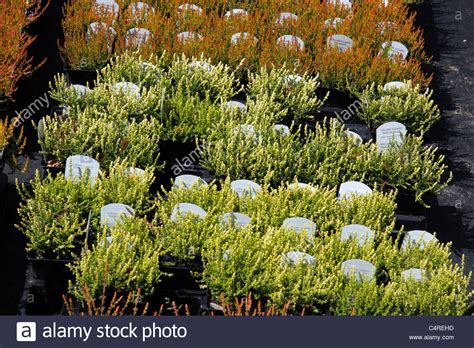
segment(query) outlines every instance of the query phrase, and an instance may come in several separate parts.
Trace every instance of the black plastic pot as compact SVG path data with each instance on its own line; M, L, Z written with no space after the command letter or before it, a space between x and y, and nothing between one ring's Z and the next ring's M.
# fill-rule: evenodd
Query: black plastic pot
M333 107L346 108L356 101L357 98L348 92L333 89L323 88L321 87L317 89L316 94L319 98L324 99L329 92L329 95L324 105L329 107Z
M39 259L31 255L27 255L28 264L26 274L25 286L19 308L19 314L57 314L62 310L63 304L62 296L67 293L68 281L73 278L70 270L67 266L72 260Z
M207 312L209 308L210 297L207 289L201 289L200 285L192 274L192 272L202 272L202 262L199 256L191 260L185 260L166 255L164 255L160 261L160 269L164 272L172 276L162 278L161 282L157 285L155 292L148 300L154 306L164 304L164 312L161 314L170 315L174 314L170 304L174 302L175 306L181 309L179 314L185 314L184 307L187 307L191 315L200 315Z
M86 86L89 86L90 88L94 87L98 74L98 70L89 70L85 69L81 70L68 69L64 69L66 80L69 84L78 84Z

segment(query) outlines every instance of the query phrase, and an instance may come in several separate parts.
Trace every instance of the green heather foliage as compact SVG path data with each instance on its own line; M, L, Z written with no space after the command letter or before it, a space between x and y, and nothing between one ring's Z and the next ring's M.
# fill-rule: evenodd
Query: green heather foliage
M145 61L136 53L125 53L115 59L101 71L94 88L83 94L75 92L72 86L67 86L64 76L57 76L50 95L63 105L67 105L72 114L87 110L91 118L100 119L109 115L119 115L120 119L141 121L145 119L158 121L163 127L162 140L193 141L197 138L207 137L211 130L218 124L234 120L238 121L253 120L258 122L261 117L271 117L276 123L287 119L301 121L322 106L322 101L313 95L319 84L317 79L304 74L301 81L287 81L288 75L295 75L295 72L284 68L269 72L263 68L259 73L251 74L248 89L247 111L239 111L226 107L226 103L243 89L228 66L222 64L210 65L209 60L165 55L158 57L152 56ZM132 82L140 88L140 98L114 92L114 84L123 82Z
M47 176L43 182L37 170L35 180L31 182L31 193L25 184L17 186L22 201L18 210L21 221L17 227L28 239L27 251L32 252L39 258L71 258L79 255L85 236L85 230L90 208L99 205L99 198L85 175L79 182L67 181L62 173L55 178Z
M131 95L125 91L113 89L116 83L129 82L124 80L103 82L98 82L94 88L83 94L75 92L73 86L68 86L63 75L59 75L55 77L55 87L51 92L51 96L62 104L73 108L77 107L82 111L89 105L93 106L99 111L112 114L121 113L126 119L139 121L151 117L158 117L161 112L161 96L165 81L149 87L138 85L139 89L139 96L135 94Z
M307 189L296 190L292 187L282 187L275 189L264 188L253 198L246 196L239 198L230 188L230 182L227 178L219 190L215 184L187 188L174 188L156 202L155 224L159 226L156 233L163 241L163 247L174 256L186 258L201 254L205 268L199 276L203 285L209 288L213 297L218 298L222 295L228 298L242 297L251 292L256 298L281 307L291 300L290 310L297 314L304 308L308 314L360 315L415 315L435 313L441 315L460 315L467 310L469 297L473 294L469 291L469 275L463 274L464 265L455 265L450 259L451 244L428 244L423 250L415 246L399 250L400 236L395 241L389 236L395 225L394 213L395 209L394 196L375 192L371 195L338 201L334 190L316 187L314 191ZM361 259L371 262L377 269L374 281L357 282L354 278L346 278L341 272L341 263L349 259ZM354 240L340 241L342 226L355 223L366 225L375 232L375 238L361 246ZM306 217L318 225L316 236L309 239L305 234L301 234L281 228L283 220L292 216ZM174 205L181 202L194 203L208 212L203 221L190 214L177 224L169 220ZM252 218L249 226L239 228L223 225L218 217L227 212L241 212ZM316 259L316 264L305 264L302 259L293 265L284 262L283 255L290 251L299 251L308 253ZM430 276L423 282L416 283L411 280L401 280L401 273L410 268L423 268ZM437 299L429 300L431 286Z
M444 156L438 156L434 147L424 145L421 137L409 136L400 148L394 146L389 150L379 155L376 144L371 142L359 146L348 136L343 126L333 119L329 125L317 124L315 130L296 128L289 136L273 130L271 120L262 120L252 123L256 130L255 136L242 131L236 122L228 122L214 129L210 136L202 145L202 164L220 176L229 176L234 179L245 178L277 186L282 182L292 181L296 178L301 181L326 186L336 186L344 181L357 180L371 184L376 183L385 188L403 189L416 195L416 200L421 201L425 194L439 192L448 182L442 179L447 167L443 164ZM304 140L300 140L300 132L304 135Z
M286 218L298 216L307 218L317 224L318 230L336 233L345 225L355 223L364 224L371 228L379 234L386 235L393 229L395 204L393 195L385 195L376 192L372 195L351 200L338 202L335 191L324 188L316 188L314 192L308 189L294 189L284 186L277 189L264 188L254 199L247 197L240 198L230 188L230 181L226 180L218 190L216 184L188 189L175 187L164 196L157 199L156 206L155 224L160 225L158 233L165 240L164 245L176 256L185 258L202 252L202 248L206 241L216 233L220 233L226 227L222 225L220 218L224 213L239 212L248 215L252 220L252 231L262 235L266 234L268 228L280 228ZM177 222L171 222L170 217L174 208L177 203L192 203L198 205L208 213L203 220L191 215Z
M17 227L28 239L27 250L34 253L37 258L74 258L78 256L84 244L87 222L90 211L92 229L99 228L100 208L105 205L112 203L121 203L129 205L134 208L136 215L141 215L147 212L150 206L149 188L153 180L153 175L151 169L147 169L143 175L127 175L127 162L114 162L109 170L110 175L100 172L99 177L94 186L92 186L85 175L80 181L68 181L62 173L55 177L48 175L43 181L38 171L29 189L26 184L16 184L22 201L18 210L21 220Z
M432 99L433 92L428 89L423 91L421 86L417 85L413 85L411 81L407 81L405 87L399 88L391 88L387 91L384 91L384 87L373 84L367 87L359 96L362 106L358 116L365 121L370 126L375 128L386 122L395 121L405 124L410 133L424 135L441 117L439 109Z
M47 116L44 120L44 140L40 141L44 148L47 156L55 158L64 164L69 156L80 154L87 155L99 161L105 168L116 159L127 159L131 166L144 167L158 165L159 153L159 142L162 131L161 125L155 119L137 121L133 120L127 121L126 114L118 109L113 113L89 107L82 111L71 109L67 118Z
M300 120L308 117L308 113L315 112L323 105L324 101L319 99L315 94L316 90L320 85L317 77L312 77L306 73L302 76L298 76L296 72L283 67L278 69L269 69L261 68L258 73L249 73L249 81L246 90L250 99L257 99L263 96L271 97L279 105L279 109L286 109L288 113L288 117L295 120Z
M75 284L70 284L71 290L81 299L81 289L87 288L93 299L99 299L104 290L112 290L123 294L140 289L142 294L146 296L151 294L163 275L159 268L159 258L163 254L159 239L154 238L153 228L145 219L131 217L116 225L110 230L105 229L100 235L98 240L91 250L87 250L82 257L71 266L75 279ZM111 243L106 238L107 234L112 237Z

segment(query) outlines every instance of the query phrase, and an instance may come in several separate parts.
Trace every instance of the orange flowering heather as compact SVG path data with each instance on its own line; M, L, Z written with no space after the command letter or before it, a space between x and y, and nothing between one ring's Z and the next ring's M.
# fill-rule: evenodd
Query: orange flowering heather
M201 0L186 4L180 0L168 1L149 1L154 10L134 16L129 0L122 0L119 4L122 11L117 20L108 18L102 21L116 30L115 51L119 53L129 49L139 49L144 56L152 53L159 54L164 51L198 57L203 56L214 62L223 62L235 69L239 77L245 81L247 71L255 71L262 66L286 66L302 72L319 73L325 87L358 92L371 82L382 84L392 80L412 80L425 86L431 81L422 73L421 64L429 60L424 53L422 31L414 27L414 15L409 13L402 0L391 1L389 6L384 6L381 0L354 1L352 9L323 2L311 0L284 1L266 0L256 2ZM88 0L85 7L80 1L69 3L65 14L78 12L65 19L66 42L63 52L71 66L78 66L85 62L87 66L102 67L112 55L107 39L109 34L106 30L92 39L85 34L90 22L97 20L96 15L89 8L92 0ZM408 48L409 54L406 60L388 57L382 49L383 43L397 40ZM328 47L328 39L335 34L346 35L352 39L353 47L343 52L336 48ZM134 28L141 28L140 32L146 34L146 40L137 39L139 44L131 44L130 32Z
M18 81L24 76L34 71L33 58L28 56L28 47L35 41L35 37L33 37L23 30L26 26L32 23L38 19L44 11L49 3L42 7L40 0L29 1L7 0L2 0L0 3L0 96L0 102L12 97L17 88Z

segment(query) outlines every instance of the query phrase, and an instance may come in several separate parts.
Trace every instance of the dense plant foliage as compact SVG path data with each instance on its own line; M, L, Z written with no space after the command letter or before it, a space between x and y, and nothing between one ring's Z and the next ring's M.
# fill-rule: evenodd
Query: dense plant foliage
M98 299L103 293L103 289L116 291L125 294L134 289L141 289L143 295L151 294L163 275L159 267L159 260L162 253L159 240L155 237L152 229L147 220L131 217L100 233L97 242L92 249L85 252L79 260L71 267L75 277L75 284L70 285L77 297L82 295L81 289L87 288L92 299ZM112 239L107 240L107 236Z
M157 165L159 169L159 142L162 131L162 127L156 119L131 120L127 121L127 115L124 110L110 108L106 111L97 110L97 108L87 108L83 111L71 109L67 117L48 116L44 120L44 139L40 141L46 155L55 159L64 165L66 160L70 156L80 154L87 155L97 160L106 167L116 159L127 159L132 166L144 167Z
M264 188L253 198L246 196L240 198L230 188L230 184L227 180L219 190L215 185L186 188L173 188L167 195L167 199L157 201L157 232L164 242L164 248L173 254L185 258L192 257L188 250L193 250L193 255L202 255L204 266L201 280L217 299L222 293L226 298L243 297L251 291L255 296L279 307L289 304L292 311L299 312L304 308L314 313L344 315L397 315L439 313L446 315L460 315L466 310L469 297L469 277L463 274L463 265L453 265L449 258L451 246L433 243L422 248L415 246L399 249L399 237L394 241L389 235L395 224L393 196L386 196L379 193L338 201L334 190L284 187L274 190ZM377 269L374 281L359 282L342 274L341 263L350 259L361 259L371 262ZM341 241L342 226L354 223L364 224L375 232L375 238L361 245L355 239ZM282 227L282 221L291 216L306 217L317 224L317 231L312 237ZM169 217L175 206L181 202L193 203L204 209L207 214L203 219L189 214L180 221L171 221ZM249 225L239 227L222 223L221 216L227 212L241 212L252 219ZM286 261L284 255L291 251L305 252L315 258L315 264L307 263L302 259L295 264ZM422 268L430 275L422 281L402 278L400 273L411 268ZM436 294L450 294L445 300L440 297L435 301L428 301L430 286ZM391 299L397 293L397 302Z
M415 194L417 200L421 201L425 193L436 193L446 185L443 176L446 170L442 156L437 156L434 148L422 145L422 138L409 135L401 147L392 146L389 150L379 153L376 145L371 142L359 145L349 136L343 126L334 120L328 125L317 125L314 131L300 127L290 134L284 134L274 129L271 122L253 122L254 132L248 133L236 123L229 122L214 129L202 146L202 164L220 176L229 176L235 179L245 178L276 185L282 182L292 181L296 178L301 181L327 186L336 186L344 181L355 180L370 183L377 183L383 187L403 189ZM304 135L304 140L299 139L301 131Z
M414 27L414 15L409 14L402 0L393 1L387 6L382 6L379 0L355 2L351 10L325 2L311 1L284 2L272 0L260 1L256 3L234 3L226 1L197 1L198 9L182 9L180 1L153 3L154 11L146 11L134 15L127 1L120 1L120 12L118 16L112 11L100 11L88 1L70 1L65 8L64 28L65 40L63 55L67 65L73 68L99 68L105 65L114 52L119 53L129 49L138 49L145 55L162 52L179 53L198 57L203 54L214 63L223 62L234 68L239 79L246 80L248 70L255 72L264 67L288 65L301 73L320 74L324 86L356 92L363 90L368 83L382 84L395 80L411 80L426 87L430 79L424 75L420 64L428 60L423 51L422 31ZM409 50L409 57L404 61L389 56L382 48L382 42L397 41L406 45ZM334 34L345 34L353 40L353 48L345 51L327 47L327 40ZM276 43L280 36L289 34L302 38L305 47L288 46ZM150 31L145 38L127 32L134 28L142 28ZM245 9L246 15L223 15L234 8ZM297 15L297 19L280 19L281 12L291 12ZM91 30L90 23L102 23ZM342 18L337 24L330 22L336 18ZM244 33L237 37L232 35ZM185 37L177 37L181 33Z
M28 55L28 48L34 42L36 38L31 36L27 31L27 26L36 21L42 14L49 4L38 0L24 1L6 0L0 2L0 103L12 97L17 88L19 80L26 75L32 73L38 66L33 64L34 58Z
M405 125L411 133L424 135L440 118L440 112L437 106L432 99L433 92L428 89L424 91L419 85L414 86L409 80L404 87L398 88L386 88L373 84L369 86L361 93L360 98L362 103L362 107L358 115L362 119L367 122L368 126L376 127L386 122L395 121L399 122Z
M181 56L171 56L164 54L160 57L152 56L145 60L136 53L127 53L117 57L104 69L95 84L95 88L84 92L78 92L74 86L68 86L63 76L57 76L51 93L52 97L67 107L72 115L86 113L97 122L108 115L120 115L115 118L141 121L145 119L157 121L163 125L160 138L166 140L193 141L197 138L206 137L216 124L233 120L244 122L249 119L258 121L263 115L273 118L276 123L285 120L303 121L311 117L322 105L323 101L314 95L316 89L319 85L318 79L303 75L298 81L288 80L288 77L295 76L295 71L284 68L268 71L264 69L252 75L245 89L248 95L245 110L230 107L226 104L243 89L238 83L234 74L229 67L222 64L210 65L209 61ZM134 83L139 90L138 94L116 93L115 87L117 83ZM62 122L56 119L55 123ZM53 144L52 149L57 147Z
M122 203L130 206L135 210L135 214L139 216L147 212L149 208L149 188L153 180L153 174L149 168L143 175L131 175L128 171L127 162L114 162L108 172L101 172L95 185L92 185L86 174L79 180L67 180L63 174L56 176L48 175L43 181L38 171L30 189L26 184L16 184L22 200L18 211L21 219L17 227L28 239L27 250L38 258L69 259L79 256L84 245L88 220L90 215L90 232L99 229L100 223L100 210L102 206L112 203Z

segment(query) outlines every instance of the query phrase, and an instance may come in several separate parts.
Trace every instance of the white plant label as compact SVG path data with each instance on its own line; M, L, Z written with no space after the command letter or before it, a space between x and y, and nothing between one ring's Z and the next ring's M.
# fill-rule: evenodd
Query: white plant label
M359 283L364 280L370 281L374 279L376 268L374 265L367 261L358 259L351 259L353 260L348 260L342 263L342 269L344 273L347 277L354 275Z
M409 51L407 47L401 43L397 41L387 41L389 42L384 42L382 45L382 49L383 51L387 50L388 57L392 59L399 57L403 60L407 58Z
M317 227L315 223L308 219L300 217L294 217L290 218L287 218L287 219L283 221L282 227L289 230L294 230L298 233L306 233L308 238L311 238L316 232Z
M189 214L191 214L200 218L201 219L203 219L207 214L202 208L194 204L190 203L179 203L174 207L170 218L172 222L177 222L180 218L184 218Z
M248 226L251 222L251 218L244 214L236 212L231 212L233 213L227 213L222 215L222 220L225 225L228 225L233 226L238 228L242 228Z
M362 246L373 239L375 235L373 231L367 227L363 225L355 224L350 224L352 225L347 225L342 228L341 241L346 241L351 239L355 239L360 246Z
M114 204L109 204L102 207L100 213L100 221L102 225L106 224L110 228L117 224L121 219L132 216L134 213L134 209L127 205L119 203L112 203Z
M353 197L353 196L368 195L372 193L372 189L366 185L360 182L354 181L348 181L350 182L345 182L340 185L338 196L339 200L346 199Z
M414 230L406 233L402 243L402 249L405 249L409 247L417 247L423 250L428 244L433 243L437 243L438 239L433 235L427 231L419 230Z
M240 198L246 195L250 195L253 199L261 189L260 185L252 181L248 180L237 180L231 182L231 188Z
M382 152L390 148L390 144L394 144L399 147L403 142L407 132L406 126L398 122L388 122L378 127L376 131L376 142L378 147L378 151Z
M327 45L330 47L339 49L339 51L344 52L350 50L353 46L353 40L349 37L345 35L340 34L336 34L328 37L327 41Z
M93 185L95 180L98 176L100 167L99 163L94 159L87 156L79 155L75 155L68 158L66 162L65 174L65 178L68 180L80 179L85 175L89 175L89 179Z
M289 48L295 48L299 50L303 50L305 46L304 42L301 38L291 35L283 35L277 39L277 44L284 47Z
M194 186L207 186L207 183L201 178L197 176L193 175L181 175L177 177L176 177L174 182L174 186L178 188L190 188Z

